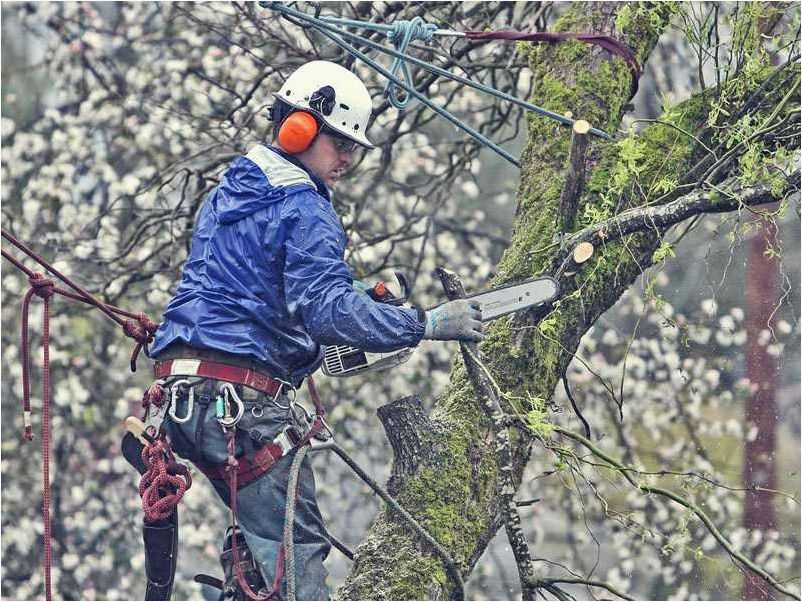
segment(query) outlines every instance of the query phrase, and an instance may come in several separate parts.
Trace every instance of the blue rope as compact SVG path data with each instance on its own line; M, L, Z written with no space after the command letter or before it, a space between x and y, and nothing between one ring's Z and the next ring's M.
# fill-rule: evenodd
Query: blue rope
M312 26L354 57L358 58L389 80L383 93L396 108L403 108L416 99L452 124L520 169L520 163L506 151L445 109L433 103L425 96L416 90L408 70L407 61L432 72L512 103L566 125L574 125L573 120L480 83L474 82L404 53L398 49L407 47L411 40L418 39L428 42L436 34L443 31L417 17L411 21L400 21L395 26L330 17L320 17L307 15L278 2L259 1L261 6L283 14L289 20L302 27ZM395 51L371 40L338 28L334 24L349 27L358 27L385 32L396 47ZM390 73L346 41L341 36L394 57ZM608 140L612 138L608 133L592 127L590 133ZM403 70L406 81L401 81L396 75L399 68ZM402 89L406 98L399 98Z
M331 27L330 31L335 31L340 35L393 57L403 59L434 73L501 99L505 100L523 108L559 122L568 126L573 126L574 120L534 104L522 100L516 97L478 82L473 81L436 66L410 55L400 53L359 35ZM380 24L364 23L363 28L389 32L392 26ZM326 23L331 22L347 22L344 24L350 26L359 22L343 19L321 17L320 20ZM612 136L603 131L596 128L590 128L589 133L604 139L611 140Z
M304 23L295 23L301 26L305 23L309 24L344 50L362 61L406 91L410 95L479 142L488 147L515 166L520 168L520 164L513 156L480 133L466 125L458 118L445 109L435 104L413 87L397 78L366 55L343 40L338 34L346 33L315 18L295 10L277 2L266 2L266 7L276 11L282 13L292 22L294 17ZM361 41L368 41L363 38L356 36Z
M437 25L425 23L421 17L416 17L411 20L403 20L395 22L391 30L387 32L387 36L393 44L397 53L390 69L392 75L396 77L400 68L403 72L405 81L409 86L414 86L414 81L411 76L408 65L403 55L411 41L420 40L426 43L430 43ZM411 102L413 97L403 91L392 81L388 80L382 93L389 101L391 105L398 109L405 109Z

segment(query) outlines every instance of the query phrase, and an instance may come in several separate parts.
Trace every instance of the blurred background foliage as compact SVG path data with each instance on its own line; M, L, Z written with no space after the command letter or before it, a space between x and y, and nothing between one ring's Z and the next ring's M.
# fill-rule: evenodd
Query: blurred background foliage
M377 109L371 132L380 149L364 155L333 196L349 238L348 260L357 278L393 282L393 270L408 274L416 303L431 305L443 296L431 269L441 264L459 273L470 291L485 287L510 236L518 171L417 104L399 113L380 96L384 81L311 32L299 29L251 3L37 3L2 4L2 224L105 300L158 318L176 285L187 250L195 212L230 160L267 136L270 94L302 62L318 57L346 63L370 85ZM768 225L745 213L699 219L665 259L589 332L568 372L573 392L600 444L613 444L621 457L647 470L697 473L666 478L710 513L738 546L775 573L799 581L799 231L798 203ZM67 599L138 599L144 590L137 476L118 452L124 417L138 410L142 389L149 384L147 361L132 375L126 365L131 342L98 313L57 298L52 325L54 581L57 597ZM603 579L642 599L739 598L744 576L685 513L666 502L617 488L611 479L585 480L548 454L534 455L518 497L540 500L521 510L539 562ZM35 443L22 443L19 302L27 283L5 262L2 274L2 598L29 599L43 596L39 379L33 376ZM407 365L381 374L318 380L339 442L381 481L389 475L391 453L374 410L392 399L415 392L428 404L443 388L456 345L424 342ZM631 112L621 129L659 116L664 103L675 104L715 78L709 47L718 44L721 55L734 52L741 3L684 3L646 67ZM774 520L763 530L743 524L745 444L757 435L744 407L760 384L747 379L745 360L750 244L759 246L778 279L776 290L765 291L775 311L759 335L766 354L775 360L776 439L769 458L779 493L767 499ZM544 30L563 9L561 2L443 3L322 3L323 12L384 22L417 16L446 28ZM208 484L199 476L180 506L181 540L175 599L199 599L194 572L219 573L217 554L228 517ZM525 99L530 75L516 45L447 39L410 48L416 55ZM330 530L353 549L378 508L378 500L336 460L315 455L320 505ZM520 110L418 71L414 72L429 96L517 154L524 144ZM520 595L515 565L502 533L491 545L467 585L469 599L513 599ZM798 49L799 7L791 4L782 14L771 43L787 55ZM556 421L580 428L560 389L550 402ZM350 563L335 550L328 561L333 587L342 581ZM32 358L38 367L41 306L34 302Z

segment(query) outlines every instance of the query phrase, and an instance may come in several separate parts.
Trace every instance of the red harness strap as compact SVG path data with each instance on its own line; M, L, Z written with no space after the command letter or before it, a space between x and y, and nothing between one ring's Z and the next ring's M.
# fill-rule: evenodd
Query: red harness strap
M173 360L156 361L154 365L154 375L157 379L175 375L195 376L214 379L243 385L263 392L274 399L285 383L251 369L203 360L193 359L171 359Z
M285 450L278 444L272 442L256 451L251 461L245 455L237 459L237 489L243 488L271 469L279 459L285 455ZM229 480L229 467L225 465L213 465L195 462L195 466L211 480L225 481Z

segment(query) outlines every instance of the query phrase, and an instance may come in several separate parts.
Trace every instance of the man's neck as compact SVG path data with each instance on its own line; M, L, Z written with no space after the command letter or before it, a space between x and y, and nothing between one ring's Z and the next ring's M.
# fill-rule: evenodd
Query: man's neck
M329 201L330 201L330 192L321 179L311 172L298 158L275 145L270 145L270 149L278 154L283 158L302 169L309 175L316 187L319 194Z

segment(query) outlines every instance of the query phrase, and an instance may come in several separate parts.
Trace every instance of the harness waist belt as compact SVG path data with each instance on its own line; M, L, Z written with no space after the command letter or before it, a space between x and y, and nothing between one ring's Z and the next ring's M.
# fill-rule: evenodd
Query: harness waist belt
M173 375L196 376L215 379L243 385L260 391L275 399L285 383L279 380L250 369L202 360L177 358L168 360L157 360L154 364L154 377L158 379Z

